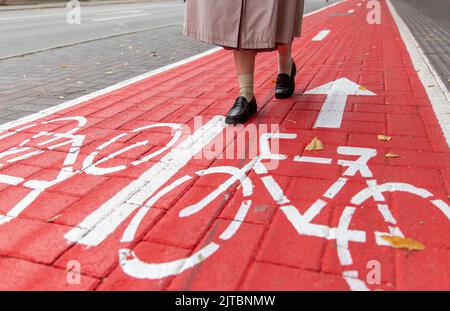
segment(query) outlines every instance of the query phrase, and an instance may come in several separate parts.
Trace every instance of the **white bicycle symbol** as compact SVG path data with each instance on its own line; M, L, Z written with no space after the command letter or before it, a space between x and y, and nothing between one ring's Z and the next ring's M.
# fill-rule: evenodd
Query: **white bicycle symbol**
M352 290L368 290L367 285L353 266L353 258L349 248L349 242L366 243L367 232L363 230L354 230L348 229L354 213L363 203L372 198L376 202L377 208L387 225L387 232L374 232L377 245L382 246L390 246L381 236L397 236L404 237L385 199L384 194L390 192L404 192L427 200L444 214L450 221L450 207L442 200L435 197L430 191L405 183L388 183L378 184L368 166L368 161L377 155L376 149L348 147L338 147L337 151L338 155L357 156L357 160L338 160L337 164L346 169L336 182L302 214L297 209L286 196L274 177L270 175L263 161L267 160L284 161L289 158L285 155L271 153L269 141L273 139L296 139L296 134L277 133L261 134L260 141L261 154L241 168L230 166L218 166L195 172L199 176L218 174L227 174L231 176L217 188L197 203L186 207L180 211L179 217L183 219L193 216L204 208L236 182L240 183L244 199L234 217L224 231L220 233L214 241L208 243L190 256L167 262L150 263L142 261L130 248L124 247L119 252L120 265L125 273L132 277L140 279L158 279L179 274L201 263L219 250L221 243L232 238L239 229L252 205L253 181L248 175L251 170L260 178L268 192L289 221L300 235L311 236L336 241L339 261L344 268L343 277ZM352 176L361 175L365 180L367 187L355 194L341 215L337 227L332 227L312 222L325 209L328 204L345 186ZM194 177L187 175L180 178L163 188L146 202L135 215L129 224L122 237L121 242L130 242L134 240L139 225L150 208L161 198ZM329 165L333 163L333 159L316 157L297 156L290 160L297 162L303 162L320 165Z
M65 132L53 132L41 131L24 140L18 144L6 150L0 152L0 168L28 159L52 150L56 150L64 146L70 146L60 170L54 180L40 180L34 179L28 180L24 178L0 173L0 183L15 186L19 185L32 190L4 215L0 215L0 225L8 222L17 217L29 206L35 201L44 190L68 179L78 174L84 173L90 175L103 175L124 170L131 166L137 166L150 160L174 146L183 134L182 125L171 123L162 123L146 125L117 135L100 145L84 158L80 169L75 169L74 165L80 157L80 150L83 146L86 136L82 134L76 134L87 124L87 119L80 116L75 116L54 119L27 125L12 131L0 132L0 140L10 138L27 130L40 125L49 125L61 123L59 128L75 123L73 127ZM158 127L168 127L173 135L166 145L129 163L113 166L104 166L108 161L135 148L141 147L149 144L150 140L143 140L126 146L103 157L99 157L99 153L115 142L131 134Z

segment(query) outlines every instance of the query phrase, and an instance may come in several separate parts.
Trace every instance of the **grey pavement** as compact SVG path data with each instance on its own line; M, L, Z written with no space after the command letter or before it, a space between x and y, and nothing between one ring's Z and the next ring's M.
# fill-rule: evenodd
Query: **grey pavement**
M408 27L439 76L446 86L449 91L450 89L450 1L446 0L392 0L392 3Z

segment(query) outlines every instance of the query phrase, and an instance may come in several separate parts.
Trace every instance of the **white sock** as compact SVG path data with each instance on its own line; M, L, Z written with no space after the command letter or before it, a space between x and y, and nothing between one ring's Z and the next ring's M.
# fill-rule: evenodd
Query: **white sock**
M285 55L279 54L279 59L278 72L279 74L284 73L290 76L292 72L292 64L293 64L291 55L289 54Z
M238 78L240 87L240 91L239 96L244 96L249 103L253 98L254 96L254 75L252 74L240 74L242 75L238 75Z

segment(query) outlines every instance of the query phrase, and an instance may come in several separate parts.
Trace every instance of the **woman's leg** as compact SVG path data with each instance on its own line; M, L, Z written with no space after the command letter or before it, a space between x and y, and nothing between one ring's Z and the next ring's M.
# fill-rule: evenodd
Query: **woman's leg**
M225 118L225 123L230 124L245 123L257 110L256 100L254 96L253 86L254 82L254 73L256 52L252 51L240 51L234 50L234 56L237 75L240 87L239 97L238 97Z
M280 99L288 98L292 96L295 90L295 85L296 67L295 63L292 58L291 52L292 48L292 44L279 44L278 47L279 62L278 75L275 90L275 98Z
M240 51L234 50L234 57L237 76L239 83L240 87L240 91L239 96L244 96L249 103L253 99L254 95L254 73L256 52L252 51Z
M278 66L278 73L280 74L282 73L286 74L290 76L292 71L292 58L291 54L292 44L279 44L278 47L278 56L279 61Z

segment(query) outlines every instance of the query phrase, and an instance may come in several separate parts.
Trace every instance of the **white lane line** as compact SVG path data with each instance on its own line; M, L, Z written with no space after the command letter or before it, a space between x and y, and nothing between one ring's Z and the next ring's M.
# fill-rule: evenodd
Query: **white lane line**
M127 15L117 16L101 18L92 19L93 22L99 22L113 20L129 18L138 17L147 16L151 14L149 13L140 13L142 14L137 14Z
M311 157L305 156L295 156L293 160L296 162L314 163L317 164L331 164L333 159L329 158Z
M330 32L330 30L326 29L327 30L322 30L311 40L314 41L321 41L326 37L327 37Z
M431 64L429 60L422 50L410 31L392 4L390 0L388 0L387 3L397 27L409 53L413 65L426 91L442 130L448 146L450 147L450 94L445 85ZM435 87L428 87L431 85Z

